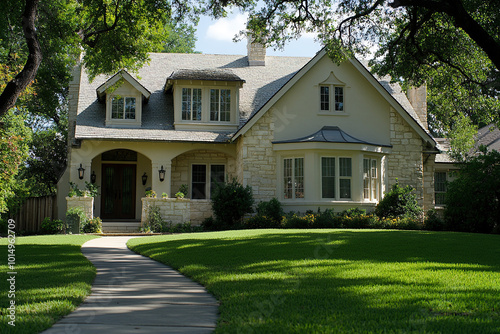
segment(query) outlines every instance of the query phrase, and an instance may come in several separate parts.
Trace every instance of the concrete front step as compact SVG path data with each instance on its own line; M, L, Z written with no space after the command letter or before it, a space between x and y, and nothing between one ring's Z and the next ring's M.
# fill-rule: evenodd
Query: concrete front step
M139 232L140 230L141 222L102 222L102 229L104 233L132 233Z

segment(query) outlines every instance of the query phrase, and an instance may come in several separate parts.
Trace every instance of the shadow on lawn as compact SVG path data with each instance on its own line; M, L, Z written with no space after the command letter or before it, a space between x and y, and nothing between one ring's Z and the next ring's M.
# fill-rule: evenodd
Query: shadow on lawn
M0 295L1 322L0 327L0 333L37 333L49 327L56 321L73 310L76 306L80 304L89 292L95 275L95 269L89 261L82 256L80 245L43 245L21 244L16 246L16 279L15 283L16 327L7 326L6 310L11 300L5 292ZM2 280L0 284L1 291L8 291L7 280ZM7 246L3 245L0 248L0 254L7 254Z
M221 317L218 330L230 332L349 332L412 332L483 333L498 332L500 325L500 277L500 236L453 233L434 233L414 231L331 231L278 232L273 231L253 237L229 239L208 239L190 238L138 245L133 250L179 269L185 274L200 282L221 301ZM485 286L467 286L467 280L475 274L498 278Z

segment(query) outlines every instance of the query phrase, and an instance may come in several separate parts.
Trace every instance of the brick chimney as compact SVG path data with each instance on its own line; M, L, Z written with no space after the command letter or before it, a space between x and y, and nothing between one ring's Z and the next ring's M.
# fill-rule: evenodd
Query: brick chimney
M409 87L407 94L408 99L416 113L419 119L426 129L428 129L427 116L427 97L426 84L421 85L423 86L417 87Z
M247 54L249 66L265 66L266 53L266 49L264 45L260 44L261 43L254 42L252 35L249 33L247 35Z

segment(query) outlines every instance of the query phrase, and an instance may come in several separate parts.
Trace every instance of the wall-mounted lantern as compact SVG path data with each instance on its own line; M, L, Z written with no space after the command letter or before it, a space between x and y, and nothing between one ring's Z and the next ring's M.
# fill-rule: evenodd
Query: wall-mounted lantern
M147 175L145 171L144 174L142 176L142 184L145 185L146 185L148 176Z
M84 173L85 169L81 166L83 165L81 163L80 166L78 169L78 175L80 180L84 178Z
M160 170L159 171L159 178L160 182L163 182L165 178L165 174L166 172L163 167L163 165L162 165Z
M95 184L96 180L96 176L95 171L92 171L91 178L91 183L94 184Z

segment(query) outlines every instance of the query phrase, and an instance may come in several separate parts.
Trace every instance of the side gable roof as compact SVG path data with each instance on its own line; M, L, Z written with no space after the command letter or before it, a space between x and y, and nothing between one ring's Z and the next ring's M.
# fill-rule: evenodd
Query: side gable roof
M127 71L122 69L107 80L96 89L98 99L102 102L106 94L106 90L116 84L119 80L123 79L129 83L143 95L146 100L150 97L151 93L131 75Z
M386 78L379 81L361 62L355 59L350 59L349 61L375 88L424 140L435 147L436 143L431 135L418 120L418 117L398 84L390 84L390 80ZM241 135L247 132L274 104L296 83L314 66L324 57L327 56L325 49L322 49L305 65L297 72L255 113L248 120L234 135L232 139L233 141Z

